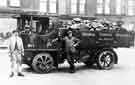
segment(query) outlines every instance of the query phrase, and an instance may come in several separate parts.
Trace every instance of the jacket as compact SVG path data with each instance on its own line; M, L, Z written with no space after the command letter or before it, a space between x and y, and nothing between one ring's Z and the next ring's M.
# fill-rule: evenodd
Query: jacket
M9 42L9 47L8 45L9 49L9 53L12 54L15 50L15 45L17 41L17 44L18 50L21 55L24 55L24 49L22 39L18 36L12 36L9 40L8 44Z

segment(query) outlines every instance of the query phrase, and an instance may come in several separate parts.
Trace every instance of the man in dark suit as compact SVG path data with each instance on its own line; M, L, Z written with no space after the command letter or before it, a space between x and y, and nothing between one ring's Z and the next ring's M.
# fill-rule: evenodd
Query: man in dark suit
M75 52L75 48L76 42L80 41L75 37L73 35L71 30L68 31L68 36L64 37L65 45L67 56L68 63L70 64L70 73L74 73L75 71L74 61L73 56L74 56L73 53Z

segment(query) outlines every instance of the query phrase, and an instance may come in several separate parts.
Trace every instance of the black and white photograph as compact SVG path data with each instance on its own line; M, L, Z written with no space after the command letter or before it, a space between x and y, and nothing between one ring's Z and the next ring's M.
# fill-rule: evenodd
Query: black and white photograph
M0 0L0 64L0 80L1 85L134 85L135 83L135 0Z

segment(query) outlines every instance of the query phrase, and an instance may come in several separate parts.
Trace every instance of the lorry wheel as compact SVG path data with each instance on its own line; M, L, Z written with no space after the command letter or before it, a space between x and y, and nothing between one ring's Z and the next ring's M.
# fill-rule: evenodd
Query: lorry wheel
M47 73L51 71L54 63L53 59L51 55L47 53L39 53L41 54L37 54L34 58L32 62L32 66L35 71L39 73Z
M113 51L109 50L104 50L100 52L97 54L97 66L101 69L107 70L111 69L114 65L115 61L115 55Z

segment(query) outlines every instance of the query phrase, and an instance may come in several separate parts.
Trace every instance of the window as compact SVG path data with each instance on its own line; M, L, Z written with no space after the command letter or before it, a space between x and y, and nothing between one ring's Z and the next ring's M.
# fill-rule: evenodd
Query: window
M71 0L71 14L77 14L77 0Z
M105 14L110 14L110 0L105 0Z
M12 32L16 27L17 29L17 20L16 19L8 18L0 18L0 32Z
M52 13L56 13L56 2L57 4L56 0L50 0L49 5L49 12Z
M10 0L9 5L12 6L16 7L20 7L20 0Z
M0 0L0 7L6 7L7 5L7 0Z
M119 0L116 0L116 14L121 15L121 2L123 1Z
M47 12L47 0L40 0L40 12Z
M129 0L128 3L128 15L132 16L133 15L134 15L135 1L131 0Z
M66 14L66 0L59 0L59 14Z
M126 30L132 31L134 26L134 24L130 23L128 29Z
M102 14L103 12L103 0L97 0L97 12L98 14Z
M79 7L80 14L85 14L85 7L86 1L84 0L80 0L80 9Z

